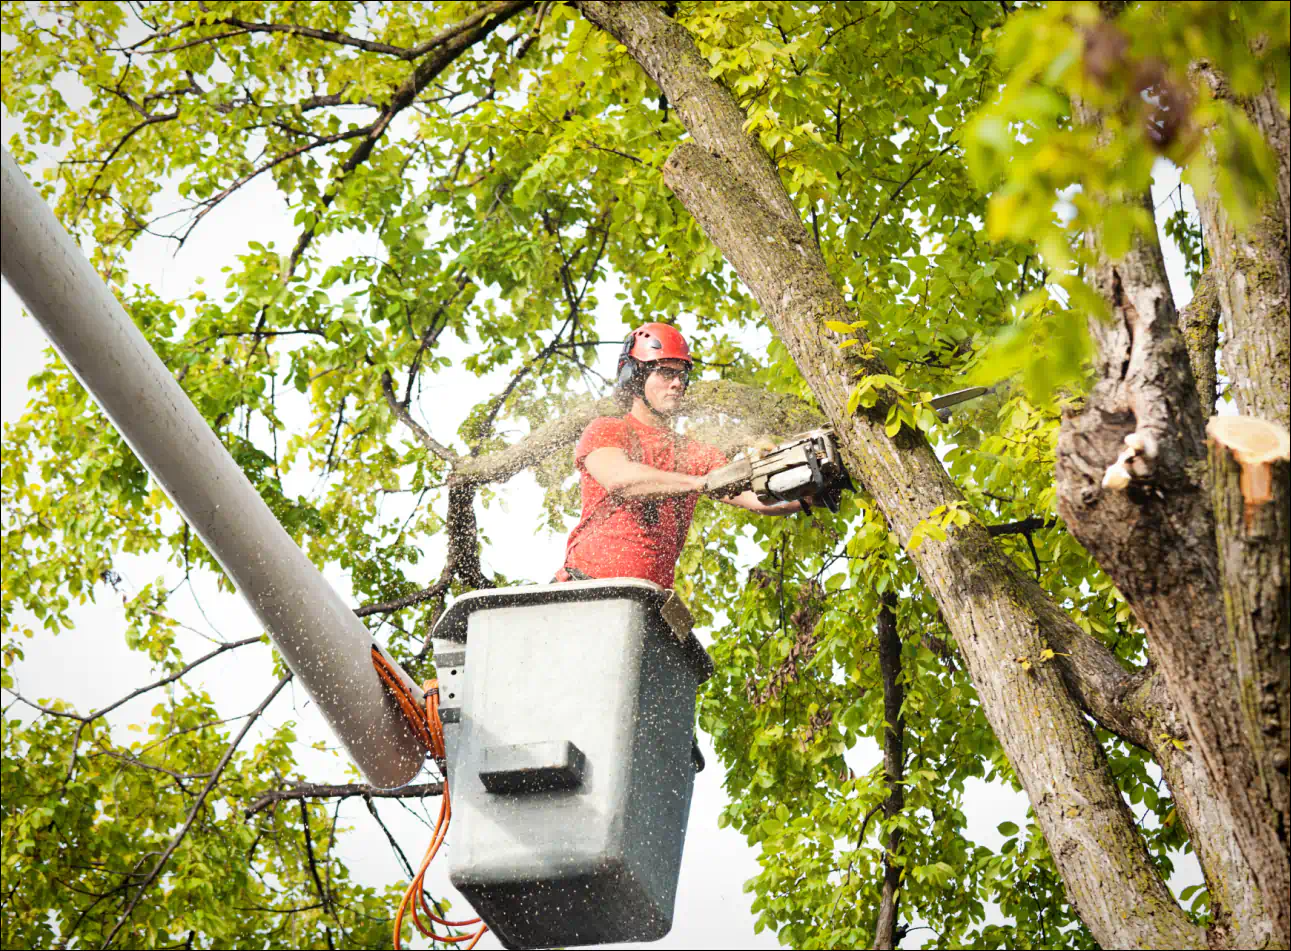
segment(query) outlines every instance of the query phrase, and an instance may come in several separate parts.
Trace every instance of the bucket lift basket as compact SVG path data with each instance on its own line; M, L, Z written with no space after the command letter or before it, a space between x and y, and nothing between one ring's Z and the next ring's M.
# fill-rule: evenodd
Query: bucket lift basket
M673 592L639 579L607 579L474 592L457 599L433 630L454 815L449 852L449 878L507 948L544 948L660 939L670 930L695 771L692 749L696 689L713 673L711 660L692 632L690 614Z

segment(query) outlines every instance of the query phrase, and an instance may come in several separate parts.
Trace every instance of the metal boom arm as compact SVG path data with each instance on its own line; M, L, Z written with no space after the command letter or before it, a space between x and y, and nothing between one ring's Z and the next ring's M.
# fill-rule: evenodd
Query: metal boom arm
M228 574L368 781L379 788L406 784L420 772L425 753L374 671L370 651L375 642L363 624L288 535L148 343L9 154L3 149L0 199L0 269L61 356ZM400 671L419 699L421 691Z

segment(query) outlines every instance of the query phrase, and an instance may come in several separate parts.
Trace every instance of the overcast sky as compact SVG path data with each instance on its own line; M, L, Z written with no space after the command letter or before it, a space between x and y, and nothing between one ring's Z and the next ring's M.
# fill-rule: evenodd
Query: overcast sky
M778 948L771 933L755 934L743 883L757 872L756 854L733 829L718 830L717 817L725 802L721 771L706 737L700 737L710 768L698 776L684 856L673 932L657 948ZM71 609L77 629L57 638L41 637L24 645L27 657L13 671L19 690L29 697L61 697L85 712L117 698L153 676L145 657L125 648L122 596L101 585L95 602ZM201 277L212 296L224 285L221 270L253 240L289 248L295 240L292 218L273 189L256 180L211 213L177 257L158 239L144 239L125 261L133 282L148 284L164 299L187 300ZM480 527L489 540L483 555L484 567L514 578L545 580L561 563L564 535L533 530L541 512L541 491L526 472L497 489L497 499L486 509L477 504ZM218 593L209 577L176 594L166 610L191 629L178 642L189 659L211 649L207 638L234 640L260 631L257 621L238 597ZM0 293L0 358L3 372L2 417L7 424L21 415L26 403L26 379L52 358L42 334L6 283ZM441 346L455 365L426 380L421 402L422 420L438 439L449 443L471 406L502 389L505 375L478 378L458 368L469 348L446 335ZM251 711L272 687L267 648L256 645L233 652L200 668L185 681L206 689L226 716ZM264 718L271 725L294 719L300 741L300 768L312 782L345 781L343 752L309 750L314 741L337 744L301 691L281 696ZM375 885L405 880L389 846L358 800L343 804L340 820L355 830L342 839L341 853L355 878ZM995 849L1004 841L995 828L1002 821L1025 823L1026 799L1002 785L973 782L965 796L970 838ZM392 803L380 810L413 861L425 848L435 799L421 815ZM174 584L180 574L160 557L119 555L113 559L127 595L160 576ZM603 339L621 338L627 330L619 320L612 285L600 291L595 326ZM120 708L111 718L118 741L124 741L128 725L143 720L155 699L146 697ZM882 758L876 743L862 740L848 757L856 769L867 769ZM1180 304L1189 296L1179 254L1167 246L1167 265ZM420 568L428 582L438 574L443 544L431 540ZM1161 163L1157 202L1163 204L1178 181L1173 169ZM1201 880L1189 856L1170 883L1177 888ZM442 863L431 877L432 889L453 897ZM615 352L602 347L600 371L611 376ZM299 473L287 491L308 491L311 477ZM916 948L930 937L925 931L911 933L905 945ZM338 574L328 576L348 598L346 580ZM0 134L7 141L14 128L6 115ZM302 424L304 417L287 415L288 426ZM480 947L501 947L491 937Z

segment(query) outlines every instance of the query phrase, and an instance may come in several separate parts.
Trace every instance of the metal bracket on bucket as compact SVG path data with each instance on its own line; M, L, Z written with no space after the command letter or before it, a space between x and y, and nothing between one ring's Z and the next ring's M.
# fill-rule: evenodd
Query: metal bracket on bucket
M664 599L659 608L660 613L679 643L685 646L693 629L693 619L685 605L673 590L667 589L664 593Z

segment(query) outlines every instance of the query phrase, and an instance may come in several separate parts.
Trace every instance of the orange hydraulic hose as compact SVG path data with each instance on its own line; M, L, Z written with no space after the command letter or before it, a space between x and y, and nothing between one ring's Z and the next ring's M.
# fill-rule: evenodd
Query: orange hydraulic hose
M461 921L449 921L434 913L427 901L424 885L425 874L446 838L452 813L448 779L445 774L439 815L428 847L421 864L401 902L394 919L393 942L396 951L401 950L401 929L405 914L410 911L417 930L435 941L453 945L469 941L466 949L474 949L488 929L478 917ZM414 732L433 757L442 762L445 758L443 723L440 716L438 681L431 679L424 684L425 708L420 706L385 657L374 647L372 651L373 664L380 678L391 691ZM476 931L458 935L442 935L433 930L433 924L451 928L480 926ZM418 907L430 923L423 924Z

